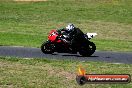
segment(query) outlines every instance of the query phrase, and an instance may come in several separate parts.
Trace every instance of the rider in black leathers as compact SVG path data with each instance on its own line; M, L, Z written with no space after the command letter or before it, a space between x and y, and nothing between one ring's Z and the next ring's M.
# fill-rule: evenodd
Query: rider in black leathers
M57 30L58 33L64 35L62 34L67 34L69 36L69 40L63 39L61 39L65 41L64 42L69 44L70 45L72 49L72 53L76 53L76 43L81 43L82 42L84 38L84 34L80 29L76 27L72 24L68 24L66 28L62 28Z

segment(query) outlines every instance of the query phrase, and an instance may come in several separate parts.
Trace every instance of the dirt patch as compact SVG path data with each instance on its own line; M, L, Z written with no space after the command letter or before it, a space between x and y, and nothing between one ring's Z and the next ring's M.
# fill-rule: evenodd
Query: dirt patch
M76 74L64 71L62 71L58 73L60 75L64 77L68 80L72 80L76 78Z

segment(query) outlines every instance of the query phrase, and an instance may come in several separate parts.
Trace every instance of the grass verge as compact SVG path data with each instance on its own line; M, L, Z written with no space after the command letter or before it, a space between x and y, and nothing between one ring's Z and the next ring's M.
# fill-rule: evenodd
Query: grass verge
M86 69L87 73L108 74L128 74L132 75L132 65L130 64L118 64L110 63L96 62L92 62L88 61L84 62L72 60L60 60L36 59L32 59L16 58L4 57L0 57L0 87L15 87L34 88L38 87L41 88L80 88L80 87L77 83L76 84L75 78L78 71L78 66L81 65ZM81 87L82 88L105 88L130 88L132 87L132 83L130 83L128 84L88 84L81 86Z

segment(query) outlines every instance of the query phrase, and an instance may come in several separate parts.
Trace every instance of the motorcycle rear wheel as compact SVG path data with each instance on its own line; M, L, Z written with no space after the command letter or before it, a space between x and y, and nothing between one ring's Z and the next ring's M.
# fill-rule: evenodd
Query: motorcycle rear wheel
M90 42L87 44L82 45L79 51L79 54L83 56L87 56L86 57L90 56L95 52L96 48L95 44L92 42Z
M54 53L54 45L49 41L45 42L41 45L41 51L46 54L50 54Z

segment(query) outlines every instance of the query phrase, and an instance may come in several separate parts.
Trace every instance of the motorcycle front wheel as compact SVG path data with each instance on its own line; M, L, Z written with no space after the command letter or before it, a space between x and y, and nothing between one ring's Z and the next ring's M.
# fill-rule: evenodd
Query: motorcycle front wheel
M89 44L83 44L80 49L79 52L80 55L88 57L89 56L90 56L95 52L96 48L95 44L92 42L87 43Z
M45 42L41 45L41 51L46 54L50 54L54 53L54 44L53 44L49 41Z

